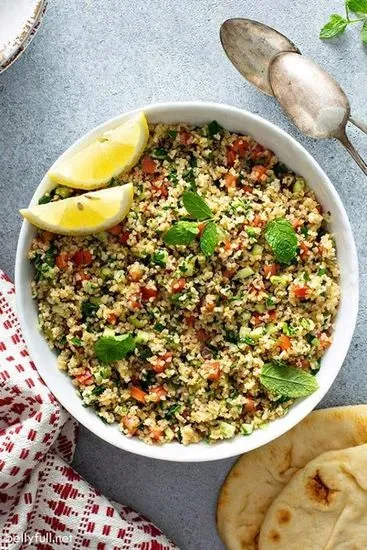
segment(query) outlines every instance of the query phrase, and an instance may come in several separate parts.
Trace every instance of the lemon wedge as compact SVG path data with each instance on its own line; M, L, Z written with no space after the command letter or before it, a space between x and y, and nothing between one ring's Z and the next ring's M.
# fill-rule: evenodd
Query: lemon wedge
M149 133L148 125L144 113L139 113L114 129L104 133L94 141L64 159L58 161L49 172L50 178L56 182L76 189L90 190L102 187L112 178L131 168L139 159L147 144Z
M84 235L98 233L121 222L125 217L130 209L133 201L133 185L131 183L109 188L45 204L32 206L27 209L20 210L21 215L31 223L37 227L54 233L66 235Z

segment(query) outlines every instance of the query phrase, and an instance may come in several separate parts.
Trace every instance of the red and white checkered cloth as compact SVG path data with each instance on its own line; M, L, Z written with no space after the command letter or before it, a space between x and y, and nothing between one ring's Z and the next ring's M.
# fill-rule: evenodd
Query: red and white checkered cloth
M0 270L0 549L12 549L59 550L63 549L120 550L173 550L177 548L151 523L129 508L110 502L102 496L75 472L70 465L75 448L77 424L59 404L39 376L25 346L15 311L14 286Z

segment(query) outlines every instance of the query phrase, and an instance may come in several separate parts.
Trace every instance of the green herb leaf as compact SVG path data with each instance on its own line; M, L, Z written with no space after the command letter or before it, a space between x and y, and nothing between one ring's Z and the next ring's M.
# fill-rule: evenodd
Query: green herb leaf
M155 149L154 149L151 154L151 156L155 159L164 160L168 158L168 154L165 148L160 147Z
M210 137L212 137L217 134L220 133L223 129L223 127L219 125L217 121L214 120L208 124L208 133Z
M200 247L204 255L208 257L213 254L218 243L218 233L216 224L213 222L209 222L205 227L200 240Z
M71 342L74 346L79 347L83 346L83 344L82 340L76 337L73 337L71 340Z
M212 213L209 207L201 196L196 193L192 191L185 191L182 197L183 203L186 209L191 216L196 219L201 221L212 217Z
M263 386L269 391L274 394L293 398L297 398L310 395L319 388L316 378L310 374L294 367L290 367L282 363L275 364L270 363L264 365L260 373L260 380Z
M91 392L92 395L97 396L101 395L104 391L106 389L105 386L96 386Z
M166 266L168 254L167 254L166 250L158 249L153 253L152 258L153 262L158 265L162 267L164 267Z
M354 13L359 14L367 14L367 0L347 0L347 5L349 9L350 10Z
M51 197L49 193L47 193L41 197L38 201L39 206L40 205L45 204L50 202L52 197Z
M90 301L83 301L81 305L81 310L82 316L84 320L89 317L95 314L99 307L99 305Z
M272 249L278 262L285 264L289 264L295 257L297 252L298 244L296 233L290 222L283 218L279 218L268 223L265 229L265 239Z
M363 43L367 44L367 21L366 19L362 27L361 32L361 36Z
M320 32L320 39L329 39L339 35L343 33L348 25L348 21L343 17L338 14L332 14L329 20L322 28ZM354 0L357 1L363 1L361 0Z
M94 347L96 358L105 363L109 363L126 358L128 354L134 351L136 343L134 337L129 334L123 334L125 335L113 336L103 336L99 338Z
M167 133L170 138L175 139L176 137L178 132L175 130L168 130L168 132Z
M195 238L198 233L199 233L198 224L194 222L180 221L168 230L163 236L163 240L166 244L177 245L186 245L192 242Z

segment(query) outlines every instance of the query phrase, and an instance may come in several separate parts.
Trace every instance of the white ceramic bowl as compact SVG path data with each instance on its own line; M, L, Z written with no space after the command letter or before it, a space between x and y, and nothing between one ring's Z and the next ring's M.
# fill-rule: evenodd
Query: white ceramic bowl
M297 401L285 417L272 422L264 429L257 430L250 437L238 436L233 439L210 445L203 443L186 446L176 443L154 446L148 445L137 439L124 436L115 425L106 425L97 416L92 409L84 408L69 378L57 368L56 359L37 327L37 306L31 296L30 283L33 274L31 265L25 258L35 231L28 222L24 222L20 234L16 259L16 290L19 319L28 348L40 374L50 389L65 408L82 424L102 439L122 449L152 458L183 462L215 460L238 455L263 445L280 436L301 421L319 402L331 386L341 367L351 341L358 311L358 267L356 249L348 218L337 192L324 172L310 154L294 139L282 130L260 117L240 109L220 104L195 102L191 103L174 103L150 105L142 108L150 122L176 123L181 122L200 125L216 120L224 127L235 132L252 135L257 141L274 151L287 166L304 177L315 192L324 209L331 212L332 219L331 230L335 236L341 273L341 300L333 338L333 343L322 359L322 367L317 375L319 390L308 397ZM69 148L63 156L67 155L99 134L120 124L133 113L129 112L110 120L90 132ZM32 203L36 203L50 185L47 175L35 192Z

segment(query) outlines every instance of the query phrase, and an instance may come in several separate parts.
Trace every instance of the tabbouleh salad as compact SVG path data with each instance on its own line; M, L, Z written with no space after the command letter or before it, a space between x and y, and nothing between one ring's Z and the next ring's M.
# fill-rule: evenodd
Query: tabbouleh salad
M138 437L147 443L216 441L250 433L271 420L284 415L296 397L309 394L317 388L316 374L323 354L330 345L334 319L339 301L338 268L334 241L326 226L328 218L305 181L279 162L275 155L249 137L230 133L214 122L203 127L158 124L150 126L149 142L138 164L108 185L133 182L135 193L133 206L123 222L105 232L85 237L61 236L39 231L28 254L36 269L31 291L38 302L40 327L50 346L58 355L58 364L72 379L85 406L93 407L105 423L117 422L124 435ZM78 192L66 187L57 187L43 197L40 202L62 199Z

